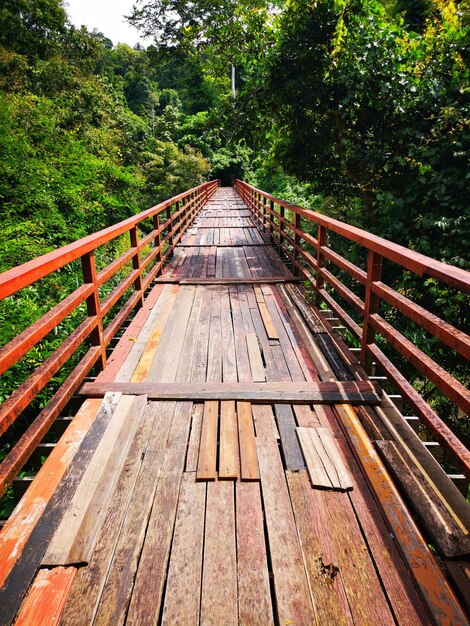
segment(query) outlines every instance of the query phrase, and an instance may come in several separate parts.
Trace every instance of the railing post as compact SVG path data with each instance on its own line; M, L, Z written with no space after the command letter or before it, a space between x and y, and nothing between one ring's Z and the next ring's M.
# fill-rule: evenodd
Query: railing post
M173 222L172 213L171 208L172 210L172 205L171 205L166 208L167 218L167 220L171 220L170 221L168 228L168 232L170 233L173 229ZM170 239L170 245L173 250L174 244L174 236L175 235L171 234Z
M158 276L162 274L163 269L162 264L163 258L161 242L160 226L159 213L153 217L153 221L154 229L156 230L156 234L154 242L155 247L158 249L158 254L157 256L160 267L156 275Z
M139 238L138 227L137 225L130 229L130 241L131 247L136 248L136 254L132 258L132 263L133 269L138 271L138 274L134 283L135 291L140 293L139 306L143 306L143 287L142 274L140 253L139 244Z
M285 207L282 205L280 205L279 210L280 219L279 220L280 227L279 240L279 250L280 254L283 250L284 240L283 232L284 234L284 229Z
M274 240L274 202L275 201L271 200L269 202L269 206L272 212L273 213L269 213L270 229L271 236L271 240Z
M81 257L82 267L82 272L84 283L91 283L93 286L93 292L86 300L87 311L88 317L97 317L97 325L90 334L90 339L92 346L100 346L100 358L97 362L97 367L101 370L105 368L106 364L106 348L104 338L103 325L101 311L101 307L98 288L96 274L96 266L95 262L94 251L90 251Z
M298 252L298 248L300 245L300 237L297 232L300 230L301 225L301 221L300 214L294 211L294 229L295 227L294 236L294 249L293 253L294 271L295 275L301 273L297 265L299 257Z
M258 195L258 201L260 205L261 203L262 211L263 226L266 230L266 215L265 200L264 196L260 193Z
M321 275L321 271L324 266L325 262L325 258L322 251L322 247L327 246L327 230L323 225L318 224L317 237L317 269L315 286L316 292L316 301L318 306L321 301L320 291L323 287L324 283L324 279Z
M363 318L363 324L361 342L361 355L360 357L361 363L365 368L370 369L370 365L367 352L367 346L375 343L375 332L370 323L370 316L374 314L378 313L380 300L378 296L372 292L372 284L381 279L382 271L383 257L370 249L368 257L368 261L367 278L365 288L365 296Z

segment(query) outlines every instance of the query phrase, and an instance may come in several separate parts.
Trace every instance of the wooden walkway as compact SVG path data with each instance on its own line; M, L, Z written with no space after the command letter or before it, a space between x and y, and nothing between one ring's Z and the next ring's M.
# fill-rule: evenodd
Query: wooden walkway
M103 399L89 396L0 536L0 588L0 623L28 624L231 625L371 625L463 624L468 623L449 585L367 437L352 404L387 405L367 380L358 399L352 372L358 367L312 309L309 328L296 303L302 290L269 243L268 235L257 230L248 210L232 189L219 189L184 236L173 259L114 350L104 371L84 391L97 395L112 387ZM313 388L316 401L282 402L271 383L282 383L285 393ZM130 384L147 384L146 393L131 393ZM156 400L149 389L178 399ZM192 389L209 394L195 398Z

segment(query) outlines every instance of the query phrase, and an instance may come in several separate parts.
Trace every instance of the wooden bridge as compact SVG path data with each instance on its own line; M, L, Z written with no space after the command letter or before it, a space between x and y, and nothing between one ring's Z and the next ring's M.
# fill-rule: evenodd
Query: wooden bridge
M20 367L24 356L67 318L76 320L76 328L17 388L0 408L0 433L14 433L14 444L0 465L1 493L25 493L0 532L0 624L277 625L467 624L470 595L470 511L467 502L470 454L386 355L395 349L465 413L469 413L469 391L383 319L383 306L392 307L466 359L470 352L470 338L392 288L381 273L385 263L438 281L465 294L470 290L469 274L332 219L283 202L238 180L233 188L221 188L213 180L126 221L0 275L0 298L13 297L33 283L81 260L84 282L0 350L0 373ZM129 237L130 245L117 259L98 266L100 250L117 238ZM343 238L363 250L364 267L355 264L328 244ZM68 364L68 376L52 389L49 400L33 414L26 409ZM47 457L34 478L30 470L38 454ZM401 401L412 415L403 415L396 405Z

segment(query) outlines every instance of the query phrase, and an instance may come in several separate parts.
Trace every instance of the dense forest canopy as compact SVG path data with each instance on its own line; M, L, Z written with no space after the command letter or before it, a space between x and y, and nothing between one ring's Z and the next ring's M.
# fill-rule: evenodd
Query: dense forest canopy
M470 268L470 216L468 209L469 0L287 0L273 3L266 0L138 0L128 20L154 39L146 49L110 41L108 34L71 26L62 0L3 0L0 10L0 271L106 226L212 177L219 177L228 185L232 177L240 177L278 196L340 218L451 264ZM417 284L407 274L389 277L398 288L462 329L468 324L468 307L462 299L430 280ZM32 311L46 305L44 293L37 292L35 302L9 302L5 305L15 319L5 330L2 345ZM443 354L440 361L464 381L469 376L454 354ZM418 330L409 336L430 353L441 348ZM235 68L235 98L231 86L231 68Z
M468 130L468 0L387 0L332 0L279 2L220 0L139 0L129 20L155 41L146 50L115 44L104 34L71 27L61 0L5 0L0 11L0 124L3 228L0 264L1 270L37 254L39 247L50 248L103 226L211 176L241 176L277 194L316 208L327 205L335 214L430 255L461 266L468 264L469 230L467 160ZM237 98L230 96L230 66L236 67Z

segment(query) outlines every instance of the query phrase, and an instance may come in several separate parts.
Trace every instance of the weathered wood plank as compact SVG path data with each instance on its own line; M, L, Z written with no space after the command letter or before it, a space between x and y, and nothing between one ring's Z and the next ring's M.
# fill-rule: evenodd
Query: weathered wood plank
M328 489L349 490L353 488L351 480L328 429L320 427L310 428L298 427L297 432L305 458L307 462L307 467L313 487Z
M238 622L240 626L269 626L274 623L264 534L263 513L259 485L247 483L236 483L236 521L237 543L238 593Z
M15 621L15 626L54 626L59 623L60 618L65 601L70 588L77 571L75 567L57 567L50 570L41 570L39 571Z
M276 599L276 611L279 624L317 624L312 604L308 582L301 551L290 498L276 442L274 440L257 438L257 448L261 478L261 482L270 553L274 579L274 587Z
M146 402L146 397L123 396L120 401L72 500L46 551L42 564L47 566L64 565L88 562L102 521L106 511L106 507L115 485L119 471L131 442Z
M102 400L86 400L68 428L66 437L62 437L42 467L35 479L9 519L5 524L0 534L0 588L2 587L15 562L19 557L36 524L40 518L59 483L77 451L84 437L94 420L99 419L98 411L109 411L109 418L111 414L110 396ZM115 406L116 398L112 398Z
M189 287L182 287L179 291L173 307L171 316L166 325L157 348L147 376L147 380L165 382L172 382L175 380L184 343L186 330L190 316L195 295L197 289Z
M250 402L237 402L238 428L240 451L240 470L242 480L259 480L259 473L257 456L255 439L251 406Z
M77 451L58 484L50 477L53 484L52 495L47 502L42 503L40 495L38 505L40 517L34 522L35 515L32 516L34 527L30 530L27 517L25 526L29 533L27 541L17 553L14 545L13 562L9 560L5 568L7 577L0 590L0 623L8 624L13 621L23 598L39 567L49 542L60 522L66 510L106 428L121 397L121 393L114 397L111 393L101 405L89 428L80 433L80 419L77 425L79 434L83 438ZM44 468L48 468L41 476L47 484L50 469L45 463ZM45 487L42 481L38 485ZM4 533L0 534L1 541Z
M336 608L326 596L322 587L335 587L339 584L342 588L337 589L338 597L343 613L343 621L348 620L350 611L353 624L380 624L391 626L395 623L377 573L353 511L347 494L336 492L311 489L305 471L297 474L288 471L288 480L295 513L301 536L306 538L305 551L308 556L308 567L315 608L322 613L333 611L329 618L324 614L320 623L334 623L337 618ZM328 559L323 553L324 542L329 547ZM343 593L348 601L345 606ZM327 604L323 607L319 607L322 602ZM311 530L307 527L310 519Z
M238 431L237 414L235 410L235 401L222 401L220 405L220 437L219 460L219 479L236 479L240 477L240 457Z
M305 468L305 463L296 432L296 425L293 412L291 406L284 404L275 404L275 414L281 442L282 449L287 469L296 471Z
M200 622L201 626L236 626L238 622L236 546L234 486L234 482L219 481L207 484L206 524L205 529L203 574L201 602L201 615Z
M162 334L164 328L167 322L179 288L176 286L164 285L159 298L150 313L147 321L139 333L128 340L133 345L123 364L116 375L115 380L125 382L129 381L138 382L145 380Z
M197 469L197 480L215 480L217 477L217 451L218 429L218 423L219 403L216 401L205 401L202 423L198 462Z
M252 404L252 411L256 434L257 437L267 437L276 440L280 438L275 419L272 406L268 405L260 405Z
M245 328L240 306L240 297L237 288L234 286L229 287L230 301L234 333L234 339L238 381L243 382L252 382L251 372L248 355L248 351L245 339Z
M468 535L456 522L430 485L423 478L417 467L401 453L397 445L392 441L378 441L376 444L387 466L405 492L410 503L419 516L424 522L431 535L444 556L450 558L470 554L470 539Z
M221 333L223 342L222 359L222 378L224 382L235 382L238 380L237 375L237 366L235 346L235 339L234 330L231 312L230 300L228 290L224 289L221 294Z
M363 536L367 538L368 546L381 577L383 587L398 623L404 626L413 626L417 624L429 624L431 619L418 593L410 572L397 547L396 541L385 523L384 518L376 503L361 471L357 463L333 412L329 407L317 406L316 409L323 424L329 427L335 435L336 444L353 481L354 488L347 495L354 509L356 518L361 528Z
M186 454L190 423L191 403L177 403L168 442L153 501L153 505L135 578L129 563L121 560L121 571L116 568L114 573L124 578L122 569L126 569L127 589L126 593L122 594L122 582L115 579L108 582L94 623L109 624L119 624L123 622L131 590L132 596L127 614L126 624L139 626L154 625L160 612L163 588L175 519L180 485ZM140 536L137 532L132 538L128 538L133 544L127 548L130 553L134 552L136 558L135 538ZM152 600L150 606L148 600L149 596ZM109 589L110 595L105 594Z
M307 404L329 404L346 402L350 404L380 404L380 390L376 388L375 384L365 381L327 382L294 382L223 383L217 382L193 383L189 386L183 383L86 383L81 390L81 394L90 397L99 397L110 391L123 393L127 395L145 395L154 400L190 400L194 401L219 400L231 400L248 401L265 404L269 403L284 404L300 403Z
M206 494L206 485L195 481L195 473L185 473L182 478L168 573L162 621L163 625L172 626L176 624L183 624L187 626L195 626L199 624L204 530Z
M302 427L316 427L321 425L320 419L316 412L309 406L305 405L301 405L297 404L292 407L294 412L297 424Z
M196 472L199 452L200 439L204 406L203 404L193 404L191 423L191 428L187 454L185 472Z
M326 514L323 500L320 492L311 489L306 470L298 472L287 472L288 485L303 554L307 571L318 625L333 624L340 626L353 626L354 622L344 586L343 573L338 567L338 548L330 528L325 533L326 523Z
M301 279L293 276L292 277L279 275L264 275L266 276L254 277L225 277L221 276L201 278L179 278L170 276L168 277L164 276L155 280L156 283L163 283L187 285L215 285L248 284L246 285L268 283L272 284L277 283L292 283L301 282Z
M258 307L269 339L279 339L279 334L268 310L267 306L265 302L258 302Z
M331 480L326 469L322 463L310 434L310 429L306 428L297 428L297 432L307 467L311 483L313 487L328 488L332 488Z
M465 623L465 617L459 603L415 523L404 505L389 476L352 408L347 405L337 405L335 409L360 465L361 465L374 494L398 542L400 550L412 573L425 603L436 623Z
M400 445L429 483L455 520L463 530L470 528L470 508L466 500L446 474L443 469L430 453L426 450L418 436L409 425L388 396L384 394L380 405L375 410L378 419L384 424L394 440Z
M103 588L96 608L95 623L108 624L120 624L124 622L132 591L148 523L155 497L163 464L167 467L171 461L165 458L170 455L169 446L171 441L179 442L180 420L175 418L175 403L149 403L148 410L154 413L154 426L143 461L115 547L113 557L106 576L106 584Z
M121 471L114 493L107 510L105 519L101 527L93 554L87 567L79 568L67 599L61 621L62 626L92 623L98 602L105 584L107 575L118 541L122 524L129 506L139 473L142 469L143 464L153 430L166 428L162 421L163 415L157 413L147 406L145 418L141 420L127 459Z
M246 342L252 377L253 382L261 382L266 380L266 375L257 338L255 333L246 333Z

